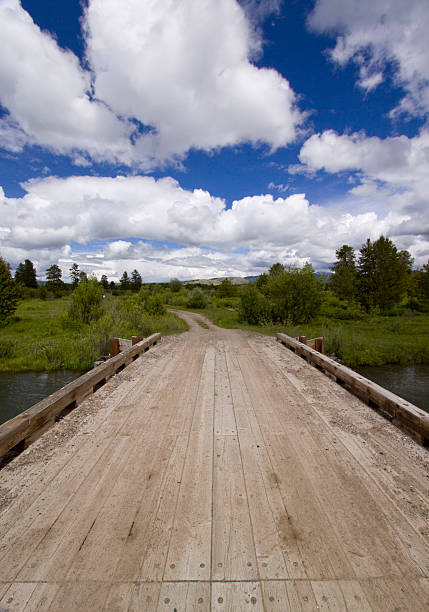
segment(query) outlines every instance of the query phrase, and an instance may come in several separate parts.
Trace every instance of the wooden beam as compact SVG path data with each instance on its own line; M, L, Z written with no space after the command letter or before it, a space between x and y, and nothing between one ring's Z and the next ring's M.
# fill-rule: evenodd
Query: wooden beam
M46 429L48 424L53 424L58 415L69 408L73 408L80 404L85 398L99 388L99 383L108 379L133 361L134 357L148 350L150 346L156 345L161 338L160 333L155 333L100 365L86 373L33 406L0 426L0 457L23 440L27 444L38 438Z
M285 334L277 333L277 340L307 360L335 377L336 381L344 384L351 392L370 405L377 408L382 414L392 422L425 446L429 446L429 414L409 402L369 380L343 365L336 362L299 341Z

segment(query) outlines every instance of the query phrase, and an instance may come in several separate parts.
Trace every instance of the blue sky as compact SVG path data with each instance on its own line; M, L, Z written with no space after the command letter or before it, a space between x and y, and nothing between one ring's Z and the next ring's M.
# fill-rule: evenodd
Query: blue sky
M425 40L429 24L429 7L426 0L380 0L376 3L353 0L178 0L173 4L167 0L100 0L57 2L53 0L0 0L0 252L13 266L30 257L41 279L47 266L58 262L67 281L69 267L75 262L86 272L115 279L137 267L147 281L259 274L276 261L298 266L309 260L317 270L327 270L335 257L335 250L346 242L358 249L366 239L388 234L399 247L410 250L418 266L429 258L429 51Z

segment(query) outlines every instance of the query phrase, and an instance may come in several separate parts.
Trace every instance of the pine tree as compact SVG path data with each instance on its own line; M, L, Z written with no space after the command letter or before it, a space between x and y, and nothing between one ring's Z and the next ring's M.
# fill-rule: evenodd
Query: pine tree
M107 291L109 284L107 275L103 274L101 277L100 281L100 285L103 287L104 291Z
M19 299L19 293L15 283L11 276L10 267L0 255L0 327L7 325L12 315L15 311L17 307Z
M122 290L130 289L129 288L130 282L127 271L124 271L124 272L121 278L120 279L120 286Z
M340 249L336 250L337 261L332 265L332 276L330 282L333 290L340 299L351 301L356 298L357 286L357 272L354 249L348 245L343 245Z
M131 288L135 291L139 291L141 287L142 283L142 278L139 272L135 269L132 272L131 276L130 287Z
M57 264L53 264L46 270L47 286L56 296L60 295L62 288L64 284L62 280L62 271Z
M401 301L407 291L411 273L412 259L410 254L406 251L398 251L397 248L389 238L382 236L372 243L370 239L361 247L358 267L359 289L359 300L368 310L373 307L379 307L382 311L386 311L393 306Z
M70 274L69 275L72 281L72 285L74 289L78 286L80 278L80 274L79 267L77 263L73 263L70 269L69 270Z

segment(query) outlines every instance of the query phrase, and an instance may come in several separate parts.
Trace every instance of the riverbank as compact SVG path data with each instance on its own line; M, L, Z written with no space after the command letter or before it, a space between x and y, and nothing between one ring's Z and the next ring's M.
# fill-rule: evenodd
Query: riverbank
M429 313L415 313L410 311L398 316L365 315L361 320L344 320L332 318L318 317L308 324L294 325L277 325L255 326L239 321L237 310L233 309L211 307L194 311L205 315L220 327L246 330L274 336L279 332L295 337L302 335L311 338L322 336L325 338L326 354L335 354L345 365L352 367L365 366L429 364Z
M142 312L136 318L136 312L125 308L123 298L110 297L103 305L103 316L90 324L71 324L66 315L69 304L69 296L53 300L27 299L21 302L12 321L6 327L0 328L0 371L7 372L67 370L85 371L93 367L94 362L99 356L108 352L108 345L110 338L116 336L129 338L133 335L147 336L158 331L164 336L185 331L187 327L183 320L172 314L152 315Z

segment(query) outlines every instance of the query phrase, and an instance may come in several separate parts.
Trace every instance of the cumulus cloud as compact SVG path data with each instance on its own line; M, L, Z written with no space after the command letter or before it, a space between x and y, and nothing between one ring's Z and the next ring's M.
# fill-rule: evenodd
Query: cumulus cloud
M363 171L367 176L395 185L402 186L426 184L429 179L429 130L423 129L420 134L412 138L406 136L390 137L383 139L376 137L367 137L364 132L340 135L332 130L312 135L302 146L299 156L300 161L311 170L324 170L330 173L359 170Z
M10 112L0 123L0 144L9 150L20 151L26 143L42 145L63 154L76 148L83 149L96 159L107 158L111 160L124 155L129 148L129 127L118 119L103 103L90 99L89 92L91 86L89 73L82 69L77 58L69 51L61 49L51 35L41 31L17 0L0 0L0 102Z
M385 77L388 67L393 71L393 77L397 85L405 89L406 94L398 108L394 109L393 113L405 111L414 114L428 113L429 109L429 48L427 42L427 33L429 29L429 14L427 0L379 0L372 2L357 0L317 0L315 7L309 18L309 27L315 31L337 35L335 47L329 52L333 61L343 65L351 61L355 62L359 68L359 85L368 91L380 84Z
M233 202L232 207L227 209L225 201L202 190L185 190L172 178L154 179L150 177L135 176L110 178L81 176L64 179L51 177L30 181L24 186L27 192L22 198L9 198L0 192L0 215L2 222L0 237L0 251L14 266L27 257L49 265L55 258L79 263L86 271L115 278L125 269L138 268L149 280L167 280L171 277L190 278L208 278L213 276L259 274L279 260L287 264L301 264L308 259L319 269L327 269L335 257L335 249L345 242L359 248L367 237L377 238L381 233L398 236L399 247L413 249L416 244L422 253L429 237L423 235L423 222L416 227L405 204L414 205L405 195L401 205L382 215L369 210L352 214L342 207L325 208L310 204L303 193L274 199L272 195L249 196Z
M88 159L139 165L146 168L182 158L193 148L208 151L245 142L256 144L266 143L273 150L293 141L302 116L295 104L295 95L286 79L273 69L258 68L250 62L252 55L260 49L260 38L237 0L182 0L172 3L168 0L123 0L89 0L83 21L88 68L83 68L79 60L71 51L62 49L50 34L41 30L17 0L0 0L0 102L8 112L0 121L0 146L16 152L22 150L25 144L37 144L59 153L70 154L78 166L88 163Z
M411 248L418 263L422 263L422 258L427 257L427 243L429 235L429 131L423 130L413 138L403 136L386 138L368 137L363 133L347 134L340 135L331 130L311 136L303 145L299 157L304 169L308 168L315 172L322 171L333 174L343 172L352 173L353 180L360 183L349 191L356 198L361 198L361 208L384 211L384 232L403 240L400 248ZM352 205L357 204L355 198Z

